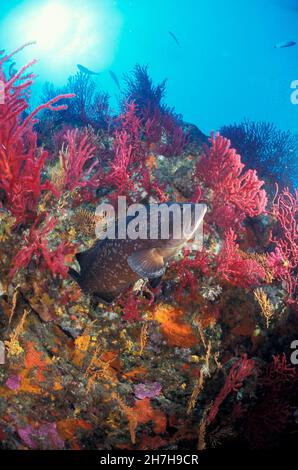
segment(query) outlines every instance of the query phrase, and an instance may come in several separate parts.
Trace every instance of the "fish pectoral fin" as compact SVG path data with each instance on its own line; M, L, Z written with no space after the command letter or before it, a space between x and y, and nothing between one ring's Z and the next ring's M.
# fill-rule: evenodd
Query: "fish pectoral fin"
M154 278L159 277L163 275L165 271L164 259L157 250L153 248L153 249L144 250L138 251L134 253L128 257L128 264L132 270L142 277L150 278Z

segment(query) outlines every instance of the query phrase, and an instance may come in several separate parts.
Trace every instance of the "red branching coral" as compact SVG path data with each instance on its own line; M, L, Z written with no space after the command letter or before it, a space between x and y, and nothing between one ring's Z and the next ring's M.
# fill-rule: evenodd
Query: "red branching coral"
M60 159L63 170L63 175L64 179L62 188L71 191L78 187L83 188L96 189L99 184L99 179L100 175L99 170L99 162L96 158L91 164L90 162L94 157L93 153L95 149L92 145L88 143L88 136L87 132L81 132L77 129L73 130L68 130L66 134L66 139L67 147L62 149L60 153Z
M182 299L182 295L185 289L189 288L192 300L196 300L198 296L198 278L200 272L206 275L210 272L210 258L208 253L204 250L200 252L198 251L194 254L189 250L185 248L183 258L178 261L174 261L171 266L171 270L175 273L175 276L178 282L178 286L176 294L177 300L179 303Z
M229 373L227 377L224 385L217 396L212 406L208 415L207 420L209 425L215 418L219 410L220 406L229 394L233 391L238 391L242 386L245 379L251 375L252 375L255 368L255 361L252 359L247 359L247 355L245 354L231 366Z
M115 200L117 196L127 196L130 201L130 192L137 192L133 175L142 168L145 157L142 144L140 137L140 122L136 115L136 110L134 102L126 105L125 110L120 116L118 120L120 127L115 131L113 145L114 157L111 163L109 172L104 178L102 184L113 187L115 190L111 198Z
M188 135L183 132L181 117L175 114L174 110L166 106L163 102L165 91L166 79L155 87L148 73L148 69L137 64L132 73L126 76L125 80L127 87L122 104L124 109L133 104L135 110L134 114L138 117L143 140L147 148L159 154L169 157L181 155L188 140Z
M209 253L204 249L194 254L190 250L185 250L183 258L172 263L171 268L178 282L176 297L179 302L182 300L182 293L187 289L189 289L191 300L198 300L198 281L200 274L210 277L216 277L219 281L225 281L232 285L244 288L254 287L260 284L266 278L266 270L254 259L252 259L239 249L239 245L236 242L236 235L232 229L226 231L221 249L219 255L213 255Z
M123 308L123 319L129 322L133 322L141 320L140 301L140 299L132 292L134 291L129 291Z
M140 179L141 186L144 188L145 192L149 195L155 195L158 201L162 203L168 201L169 199L168 195L166 193L166 189L164 184L162 185L157 182L159 181L153 180L152 175L147 166L143 165L142 166L142 171Z
M119 300L119 304L123 306L123 320L125 320L129 322L133 322L141 320L142 313L141 308L142 303L141 298L136 295L137 294L130 289L128 291L123 294L122 295Z
M298 282L297 265L298 267L298 233L297 218L298 208L297 204L298 200L298 191L293 195L286 188L281 194L276 193L272 208L272 214L277 220L279 225L280 233L279 237L271 238L271 240L276 246L275 251L268 256L268 264L273 270L276 277L284 282L288 295L287 301L290 303L294 301L294 296L297 290Z
M145 124L144 126L146 143L148 148L154 148L155 152L166 157L180 156L188 142L188 135L184 133L182 127L177 124L175 118L169 113L162 113L157 107L153 114L148 116L145 120Z
M295 402L296 378L297 376L295 367L287 364L286 356L283 354L279 356L273 356L273 361L268 365L260 376L258 381L261 388L261 395L259 399L248 415L247 426L248 433L253 446L261 448L268 447L273 439L285 430L291 419L291 399L294 397Z
M43 184L41 176L43 165L47 157L47 152L38 149L36 134L33 130L33 126L36 122L36 114L45 109L56 111L66 109L66 105L53 107L53 105L62 99L70 98L74 95L59 95L48 102L39 106L24 119L23 114L29 107L28 94L34 77L33 73L27 74L27 70L37 61L33 61L21 68L19 72L12 76L6 76L4 65L11 57L25 46L0 59L0 79L4 84L4 102L0 107L0 187L3 191L5 204L15 217L18 223L34 218L39 197L42 191L48 189L53 189L48 181Z
M129 196L129 192L135 190L135 184L131 176L130 165L132 161L133 149L131 143L129 143L130 138L128 133L125 131L116 132L114 144L115 153L115 157L111 165L110 170L104 181L107 186L111 185L116 191L113 197L120 196Z
M262 384L267 387L269 386L279 390L283 387L290 383L294 383L296 376L296 370L294 366L287 364L287 359L285 354L280 355L273 356L273 361L267 367L264 375L261 380Z
M56 225L57 221L53 218L47 218L42 227L38 227L43 216L41 214L35 221L30 230L28 235L24 237L25 239L25 244L18 252L12 261L13 268L10 271L10 277L13 277L21 268L27 268L32 259L35 258L36 264L47 268L55 277L58 273L64 278L67 276L68 268L64 263L64 257L74 250L72 249L64 243L61 243L54 251L50 251L47 240L47 237Z
M231 227L238 228L246 216L252 217L262 214L265 210L267 202L267 198L265 190L261 189L263 181L259 180L257 176L256 171L252 170L243 171L245 165L241 161L241 157L230 146L230 141L217 133L215 136L212 132L210 140L211 147L205 146L203 154L196 167L196 177L205 184L205 186L213 191L212 197L213 213L211 214L212 220L216 222L219 227L225 229ZM222 210L225 210L225 217L222 217Z
M155 296L154 290L149 287L145 286L142 290L138 292L130 288L123 293L118 299L118 303L122 306L123 310L123 319L129 322L133 322L142 320L142 314L146 311L150 310L153 303Z
M142 143L140 138L141 128L141 124L140 120L137 116L136 111L136 104L133 102L129 103L126 103L124 111L117 120L120 124L121 131L125 131L129 139L129 143L133 152L132 158L132 162L139 162L143 155L143 148Z
M151 173L146 165L146 159L148 150L145 143L142 139L141 132L141 124L139 119L136 114L136 107L133 102L126 105L125 112L120 116L118 120L120 124L119 128L115 131L113 144L114 158L111 162L109 171L101 181L101 185L110 186L115 189L111 197L113 202L119 196L126 196L129 201L135 202L146 193L148 195L155 195L159 201L165 201L167 198L163 189L152 177Z
M264 269L256 260L245 257L243 253L240 251L239 246L236 242L236 236L233 230L231 229L225 232L225 238L220 252L217 258L217 275L224 279L226 281L233 285L247 288L255 286L265 279L266 273Z

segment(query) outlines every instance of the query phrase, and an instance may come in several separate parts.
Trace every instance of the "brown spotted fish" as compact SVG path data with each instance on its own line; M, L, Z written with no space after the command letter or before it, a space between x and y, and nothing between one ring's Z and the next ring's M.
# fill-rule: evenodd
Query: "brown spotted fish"
M158 213L157 220L152 218L146 205L146 213L142 212L125 218L124 227L128 229L135 228L134 233L138 232L139 238L132 238L128 232L124 237L120 234L119 219L116 223L113 237L109 235L102 240L98 239L91 248L75 255L80 266L80 273L70 268L69 273L77 282L83 291L107 302L111 302L125 290L141 278L149 279L154 285L154 281L161 279L165 271L167 262L192 238L201 225L207 208L204 204L179 203L166 203L162 205L172 209L174 204L181 214L181 223L177 221L170 210L167 215L163 212ZM183 208L186 204L190 209L191 216L187 233L183 232L182 225L184 215ZM154 239L152 235L152 229L154 233ZM143 229L142 238L140 234Z

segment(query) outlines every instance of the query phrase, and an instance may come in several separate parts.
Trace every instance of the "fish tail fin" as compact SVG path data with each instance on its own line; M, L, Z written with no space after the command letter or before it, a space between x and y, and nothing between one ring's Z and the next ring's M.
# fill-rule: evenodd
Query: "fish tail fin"
M81 282L81 277L79 273L75 270L73 268L69 268L68 271L68 273L80 286Z

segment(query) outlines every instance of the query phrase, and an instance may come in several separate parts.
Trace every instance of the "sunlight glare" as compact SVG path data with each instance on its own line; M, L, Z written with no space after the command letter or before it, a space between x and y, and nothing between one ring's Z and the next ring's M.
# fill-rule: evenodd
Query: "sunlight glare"
M0 38L5 36L6 42L15 43L15 48L22 43L36 41L35 54L42 61L38 66L38 72L42 74L46 73L48 81L56 77L59 69L58 79L62 81L71 73L76 72L76 63L81 63L89 68L99 71L107 67L113 61L122 24L122 18L114 3L109 0L46 0L38 2L31 0L24 0L10 15L5 22L6 27L0 32ZM27 58L27 49L24 53L24 57ZM32 58L32 49L28 57Z

